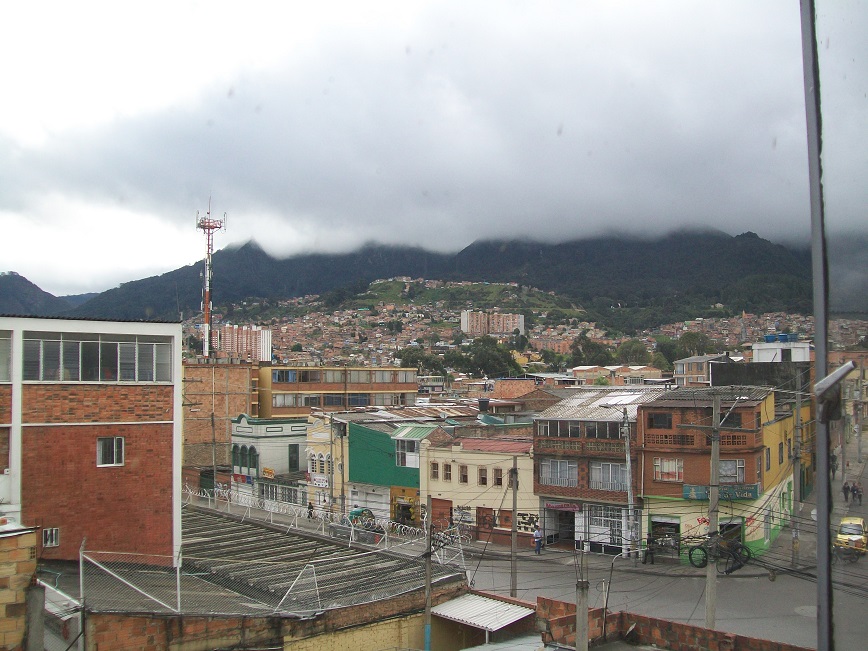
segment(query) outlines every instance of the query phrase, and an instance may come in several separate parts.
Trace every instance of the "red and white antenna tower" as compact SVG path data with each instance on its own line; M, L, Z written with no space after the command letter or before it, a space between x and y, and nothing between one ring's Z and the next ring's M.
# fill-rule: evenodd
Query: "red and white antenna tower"
M226 229L226 213L223 219L213 219L211 215L210 196L208 210L202 217L197 210L196 221L196 227L204 231L207 241L207 253L205 261L205 266L202 307L204 324L203 331L203 357L209 357L211 348L212 320L212 307L211 292L212 270L213 238L214 231Z

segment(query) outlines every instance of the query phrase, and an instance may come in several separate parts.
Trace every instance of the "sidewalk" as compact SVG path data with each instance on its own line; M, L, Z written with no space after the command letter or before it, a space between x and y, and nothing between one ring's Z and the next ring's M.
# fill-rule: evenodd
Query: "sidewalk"
M794 568L789 561L793 555L792 527L788 525L784 527L767 552L758 559L759 563L750 563L728 577L770 577L770 570L761 565L764 556L774 560L776 574L788 571L812 571L816 568L817 550L816 521L816 496L817 490L815 485L810 495L804 497L800 508L796 507L794 514L800 524L798 565ZM588 557L588 566L596 570L610 570L657 575L704 577L707 570L693 567L672 556L657 553L654 565L641 563L641 557L637 562L632 558L616 558L613 566L613 556L591 553ZM857 443L854 437L847 445L845 455L847 466L831 483L832 510L831 523L833 531L837 529L841 519L847 515L862 515L862 507L844 502L841 489L844 481L851 482L855 480L865 482L863 478L868 454L863 454L862 463L858 461ZM472 541L464 546L465 556L477 558L482 555L493 558L510 559L510 547L502 545L487 544L483 541ZM571 548L545 547L541 556L546 561L569 565L575 564L578 555ZM521 545L517 552L518 558L525 559L536 557L532 548ZM868 509L868 500L864 500L864 508Z

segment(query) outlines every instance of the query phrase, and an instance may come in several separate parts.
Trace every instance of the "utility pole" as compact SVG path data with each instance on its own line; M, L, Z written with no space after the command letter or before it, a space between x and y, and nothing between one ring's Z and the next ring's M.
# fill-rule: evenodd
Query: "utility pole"
M576 585L576 637L575 646L577 651L588 651L589 642L588 623L588 594L589 588L587 556L583 549L580 552L580 566L579 579ZM603 626L605 630L605 616Z
M637 551L634 557L634 565L636 565L638 560L638 549L636 537L635 508L634 494L632 480L632 469L630 435L630 425L629 425L627 408L623 407L623 419L621 430L625 443L626 465L627 476L628 510L628 515L627 519L629 543L628 544L628 551L631 552Z
M329 429L330 433L330 457L331 462L328 469L329 473L329 513L333 513L334 497L334 483L335 475L334 470L335 462L334 446L335 424L334 416L333 413L330 417L330 425Z
M798 507L798 513L791 518L792 532L792 557L791 564L794 569L799 565L799 522L801 515L802 498L801 493L801 449L802 433L801 410L801 382L797 386L794 420L793 472L793 485L794 495L792 508L794 512Z
M217 475L216 452L216 432L215 415L213 409L210 416L212 439L212 462L213 484L212 488L216 507L217 493ZM212 386L213 388L213 381Z
M711 441L711 458L709 488L708 527L710 533L717 534L719 527L718 521L719 501L720 432L720 419L721 401L719 393L715 393L713 397ZM715 620L717 593L716 586L716 558L708 557L706 568L705 615L705 628L710 629L715 629Z
M431 496L429 492L426 502L426 557L425 570L426 574L425 585L425 609L424 632L424 647L425 651L431 651L431 637L432 581L432 529L433 519L431 516Z
M856 395L853 404L855 433L857 441L857 462L861 464L863 460L862 447L861 425L862 413L862 394L863 388L862 384L863 376L863 358L860 358L859 363L856 390Z
M517 456L513 456L513 465L511 471L512 501L511 536L511 562L510 585L510 596L514 598L517 597L517 499L518 477Z

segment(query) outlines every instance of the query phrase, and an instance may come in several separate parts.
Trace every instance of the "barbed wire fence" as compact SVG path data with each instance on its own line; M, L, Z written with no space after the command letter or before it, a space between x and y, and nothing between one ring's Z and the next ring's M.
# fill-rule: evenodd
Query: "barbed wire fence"
M225 554L193 555L185 553L184 545L176 556L88 550L83 543L79 556L80 594L88 608L103 612L130 612L238 615L286 615L307 616L327 610L377 601L424 588L426 545L425 529L377 519L359 521L322 511L310 515L304 506L234 494L228 489L205 490L184 488L184 506L193 505L203 510L262 522L291 531L329 537L337 550L347 545L343 552L305 560L280 560L301 545L288 543L287 550L275 550L274 557L264 551L259 558L242 558L227 547ZM456 529L436 532L432 538L433 581L465 572L462 538Z

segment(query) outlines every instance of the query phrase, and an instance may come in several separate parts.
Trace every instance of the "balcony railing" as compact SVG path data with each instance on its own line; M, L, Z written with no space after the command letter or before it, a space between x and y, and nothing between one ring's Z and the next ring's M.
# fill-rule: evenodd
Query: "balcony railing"
M580 439L545 437L538 437L535 443L535 447L539 448L564 450L581 451L582 447L582 442Z
M589 483L589 488L597 490L623 492L627 492L628 488L626 483L617 482L597 481L591 480Z
M611 440L586 440L584 447L586 451L595 452L618 452L623 453L625 450L625 445L623 441Z
M577 487L578 483L577 478L566 478L541 476L539 483L543 485L565 487Z

